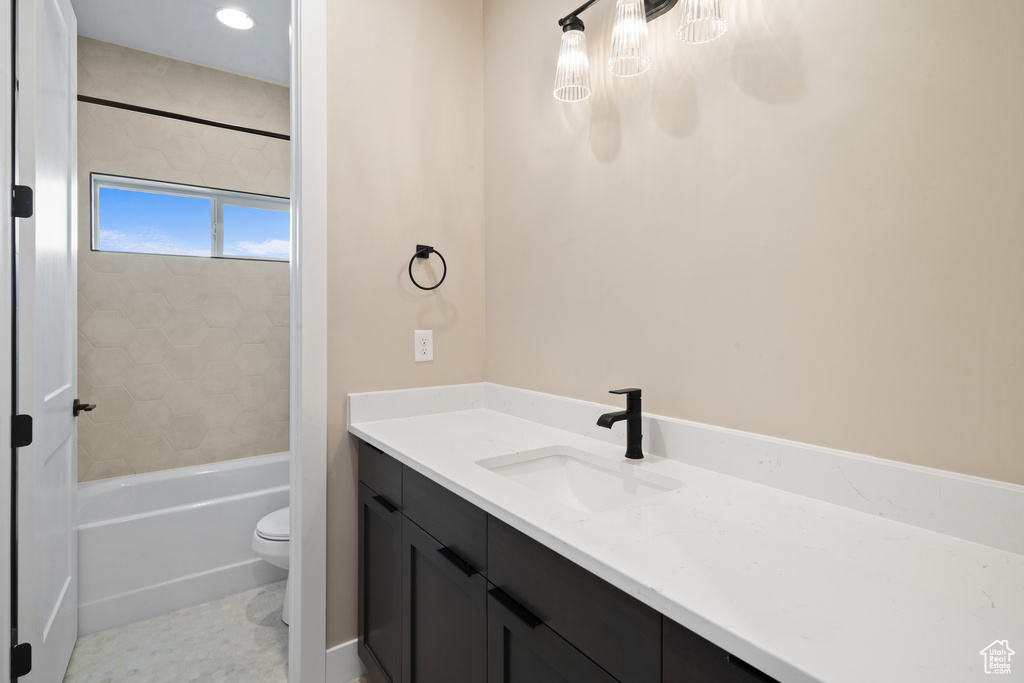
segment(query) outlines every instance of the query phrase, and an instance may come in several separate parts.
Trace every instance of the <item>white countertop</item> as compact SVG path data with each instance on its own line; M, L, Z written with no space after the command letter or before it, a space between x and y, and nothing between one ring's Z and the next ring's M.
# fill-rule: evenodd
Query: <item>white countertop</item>
M632 465L684 481L684 487L603 513L584 513L549 500L476 464L479 459L554 445L569 446L617 461L623 460L621 446L481 407L435 414L351 423L349 431L666 615L784 683L814 681L833 683L958 683L985 679L981 650L995 640L1006 640L1021 653L1012 674L998 680L1024 681L1024 556L835 505L668 459L650 456Z

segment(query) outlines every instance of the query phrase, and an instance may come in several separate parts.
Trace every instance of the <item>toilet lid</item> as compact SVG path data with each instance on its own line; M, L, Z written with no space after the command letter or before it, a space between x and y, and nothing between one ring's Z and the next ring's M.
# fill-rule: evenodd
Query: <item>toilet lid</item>
M257 534L261 537L268 540L289 540L290 530L290 519L289 508L286 507L269 514L264 517L258 522L256 530Z

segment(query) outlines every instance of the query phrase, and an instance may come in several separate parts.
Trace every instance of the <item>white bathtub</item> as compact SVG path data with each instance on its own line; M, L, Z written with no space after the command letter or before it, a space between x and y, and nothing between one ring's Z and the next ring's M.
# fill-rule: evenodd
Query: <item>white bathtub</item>
M260 517L289 504L289 454L285 453L78 484L79 543L79 635L85 635L207 602L284 578L287 573L257 558L251 548L251 536Z

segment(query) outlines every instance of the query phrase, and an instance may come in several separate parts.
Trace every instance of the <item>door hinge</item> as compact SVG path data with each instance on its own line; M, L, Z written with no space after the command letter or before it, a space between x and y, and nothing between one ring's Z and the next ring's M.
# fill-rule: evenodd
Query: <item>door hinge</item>
M11 212L13 218L30 218L33 214L34 207L33 192L31 187L23 185L12 185Z
M32 416L25 414L11 416L11 446L14 448L20 448L30 446L33 440L33 421Z
M32 649L30 643L21 643L11 648L11 679L25 676L31 672L32 666Z

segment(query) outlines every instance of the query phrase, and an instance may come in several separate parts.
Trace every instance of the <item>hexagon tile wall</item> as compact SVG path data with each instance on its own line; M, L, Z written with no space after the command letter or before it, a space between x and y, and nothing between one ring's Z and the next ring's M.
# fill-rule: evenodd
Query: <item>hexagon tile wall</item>
M96 411L79 416L79 479L83 481L284 451L288 449L288 264L282 263L95 252L79 261L79 395L83 401L98 404Z
M274 139L91 104L79 104L79 398L99 407L79 417L79 481L84 481L285 451L288 447L288 379L289 267L287 263L90 251L90 173L98 172L282 196L289 194L288 142ZM79 90L98 97L284 133L288 131L288 90L283 87L80 37Z

